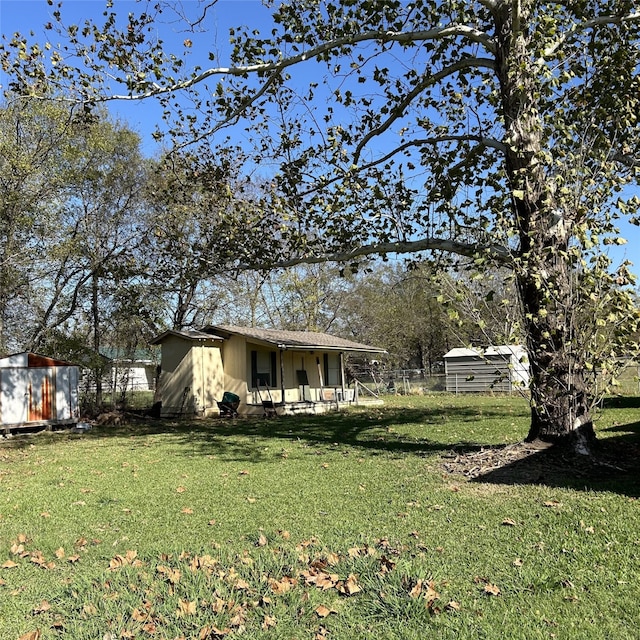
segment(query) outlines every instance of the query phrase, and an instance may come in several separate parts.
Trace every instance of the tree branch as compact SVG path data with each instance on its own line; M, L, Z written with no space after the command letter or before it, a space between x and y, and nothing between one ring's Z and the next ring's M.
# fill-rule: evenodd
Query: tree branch
M365 171L387 161L403 151L412 147L417 147L425 145L436 145L443 142L475 142L479 144L473 151L478 151L483 148L492 148L504 153L507 151L507 146L503 143L496 139L473 135L448 135L429 138L415 139L402 144L383 156L356 168L360 171ZM344 176L337 176L320 184L298 194L302 197L306 196L341 180Z
M391 253L405 254L428 250L442 251L472 258L480 253L488 254L490 258L503 265L508 266L512 261L511 252L505 247L497 244L487 245L472 244L437 238L425 238L420 240L401 242L394 242L365 245L349 251L320 255L308 255L281 261L261 264L242 264L237 267L240 271L251 270L259 270L290 267L302 264L315 264L327 262L336 262L341 263L348 262L357 258L372 255L383 255Z
M630 168L640 167L640 157L634 156L630 154L624 154L619 152L615 152L612 156L614 160Z
M348 45L371 41L407 43L461 37L482 45L488 52L493 53L495 49L492 38L485 33L472 27L464 25L453 25L424 31L412 32L375 31L353 34L330 40L308 50L293 56L274 61L233 67L221 67L208 69L192 77L165 87L155 84L147 91L131 95L114 95L106 97L102 100L141 100L147 98L160 96L187 89L203 82L211 77L220 75L243 76L249 73L265 73L281 71L287 68L308 60L316 58L329 51Z
M239 120L242 115L245 108L266 93L271 86L275 81L279 74L278 72L274 72L261 87L259 91L249 99L243 100L242 104L233 111L233 113L226 117L220 122L206 131L201 133L189 140L173 147L171 150L172 153L180 150L197 143L211 136L222 129L232 125Z
M495 70L495 64L493 60L485 58L474 58L466 60L461 60L438 72L430 76L408 93L399 105L395 107L391 110L391 116L381 125L364 136L356 148L354 155L354 163L357 164L360 155L370 140L386 131L398 118L402 117L404 111L423 90L458 71L468 68L486 68L491 70Z
M612 15L601 16L579 23L572 24L571 28L560 36L554 45L547 47L544 52L544 57L548 58L555 54L561 46L562 46L577 32L603 25L622 24L626 22L631 22L640 21L640 11L636 11L630 13L625 16L610 16Z

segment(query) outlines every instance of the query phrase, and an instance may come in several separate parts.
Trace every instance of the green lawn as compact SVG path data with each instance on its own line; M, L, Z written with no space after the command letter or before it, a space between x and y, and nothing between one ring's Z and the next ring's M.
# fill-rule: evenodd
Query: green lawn
M446 472L443 463L455 453L522 440L527 430L527 405L519 398L441 396L389 398L385 407L322 416L245 421L142 422L125 427L98 427L85 434L47 433L0 441L0 640L64 638L74 640L264 638L302 639L460 638L640 638L640 480L637 475L604 473L602 477L567 477L563 482L523 484L474 481ZM640 404L631 399L612 402L598 417L598 434L604 442L638 448L640 440Z

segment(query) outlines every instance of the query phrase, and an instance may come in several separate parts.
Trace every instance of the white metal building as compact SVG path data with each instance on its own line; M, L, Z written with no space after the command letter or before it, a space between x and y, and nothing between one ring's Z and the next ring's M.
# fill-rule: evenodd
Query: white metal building
M529 380L529 365L526 351L524 347L517 345L503 345L488 348L484 350L468 348L454 348L444 356L446 377L446 390L453 393L496 392L511 392L528 388Z
M42 425L49 426L77 423L79 416L79 395L78 390L79 368L69 363L30 352L25 352L0 358L0 429L7 431L16 428Z

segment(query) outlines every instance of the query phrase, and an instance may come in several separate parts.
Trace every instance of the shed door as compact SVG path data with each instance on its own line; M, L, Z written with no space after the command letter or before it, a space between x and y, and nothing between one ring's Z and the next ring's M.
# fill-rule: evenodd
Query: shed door
M12 368L4 368L0 370L0 422L5 425L10 424L19 424L27 421L27 401L28 399L26 391L26 369Z
M57 367L56 372L56 389L55 396L56 420L68 420L78 417L78 368L74 366L72 367Z
M28 369L28 389L29 399L28 410L28 421L37 421L52 420L54 416L54 394L53 373L53 369L37 368Z

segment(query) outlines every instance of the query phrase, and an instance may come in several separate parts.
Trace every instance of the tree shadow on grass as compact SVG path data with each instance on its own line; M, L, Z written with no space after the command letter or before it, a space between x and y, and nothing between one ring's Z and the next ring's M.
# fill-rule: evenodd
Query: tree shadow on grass
M446 471L463 474L475 482L483 483L517 485L538 484L552 487L613 492L635 498L640 497L640 421L621 425L616 425L600 431L601 436L595 445L593 457L577 454L564 446L520 443L473 452L444 461Z
M396 432L394 428L402 424L418 424L423 433L428 434L430 425L440 427L445 423L461 427L478 421L504 418L507 412L499 407L494 409L483 407L480 413L475 407L447 407L437 408L407 408L377 407L359 411L333 412L317 415L285 416L271 419L257 418L223 419L219 418L182 420L152 419L131 415L124 424L108 425L96 427L82 434L68 434L70 438L102 439L107 438L129 438L134 446L137 440L157 435L175 443L175 455L214 455L231 460L259 462L274 455L273 451L266 453L267 444L277 440L284 449L295 443L309 448L309 453L330 448L367 452L371 455L427 455L447 451L473 451L481 449L483 443L466 440L453 444L424 437L414 437ZM3 446L19 449L30 445L33 440L18 436L3 442Z
M175 439L179 450L186 454L214 455L231 460L258 462L273 456L273 451L266 452L267 444L276 441L285 449L290 445L304 445L312 455L328 449L336 450L367 451L369 455L427 455L451 449L451 445L423 437L415 438L395 432L393 428L400 423L441 424L445 418L460 422L478 420L478 413L470 409L451 410L413 409L374 409L366 412L338 412L309 416L286 416L275 418L219 419L176 421L158 421L153 425L143 424L141 429L133 428L129 436L171 434ZM480 449L481 443L462 442L455 445L455 449L466 450ZM88 437L109 437L109 428L89 431Z

